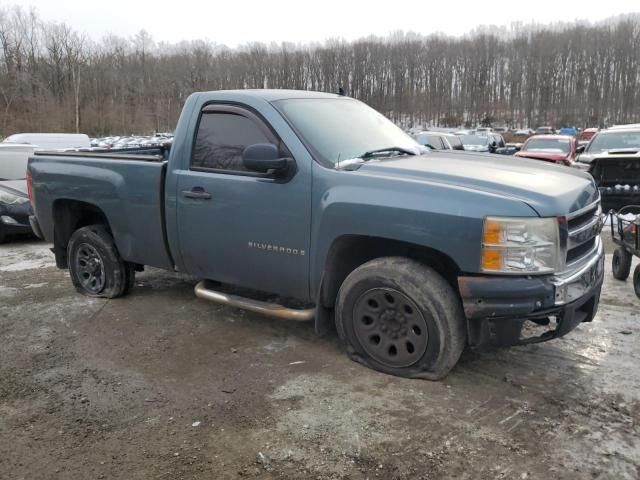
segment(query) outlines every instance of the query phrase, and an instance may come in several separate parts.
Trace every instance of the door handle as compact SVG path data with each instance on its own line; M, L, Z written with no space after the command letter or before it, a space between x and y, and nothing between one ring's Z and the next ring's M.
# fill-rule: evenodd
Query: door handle
M201 187L195 187L191 190L186 190L182 191L183 196L186 198L207 200L211 199L211 194L207 192Z

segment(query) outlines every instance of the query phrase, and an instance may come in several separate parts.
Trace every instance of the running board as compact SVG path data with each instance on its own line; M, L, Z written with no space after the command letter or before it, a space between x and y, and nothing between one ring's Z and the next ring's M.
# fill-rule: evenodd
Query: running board
M210 289L205 286L205 281L200 281L195 288L195 295L200 298L221 304L246 310L273 317L282 319L298 321L309 321L313 319L315 315L315 308L305 309L293 309L285 307L281 305L256 300L216 291Z

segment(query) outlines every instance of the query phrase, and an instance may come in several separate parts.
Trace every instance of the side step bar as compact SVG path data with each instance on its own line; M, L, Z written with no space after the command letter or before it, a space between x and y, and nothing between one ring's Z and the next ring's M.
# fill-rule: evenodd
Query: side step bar
M238 308L281 319L300 321L309 321L313 319L315 315L315 308L305 309L292 309L276 304L256 300L216 291L206 287L205 281L200 281L195 288L195 295L200 298L221 304Z

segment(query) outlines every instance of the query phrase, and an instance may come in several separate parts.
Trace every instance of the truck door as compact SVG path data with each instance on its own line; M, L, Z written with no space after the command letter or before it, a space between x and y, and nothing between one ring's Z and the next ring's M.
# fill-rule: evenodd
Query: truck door
M188 169L177 171L177 223L181 257L187 272L202 278L303 299L308 298L308 252L310 239L310 202L311 182L310 167L300 168L288 179L267 178L244 168L241 154L247 146L260 143L271 143L279 147L282 157L293 156L274 131L252 110L234 105L211 105L204 108L200 114Z

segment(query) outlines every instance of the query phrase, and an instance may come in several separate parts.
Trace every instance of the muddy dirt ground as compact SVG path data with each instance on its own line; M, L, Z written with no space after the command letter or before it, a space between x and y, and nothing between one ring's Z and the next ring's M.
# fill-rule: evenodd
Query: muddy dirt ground
M593 323L584 324L566 338L548 343L481 354L467 352L445 381L404 380L376 373L348 360L334 334L318 339L307 324L293 325L198 300L192 295L196 280L152 269L138 275L135 291L127 298L109 301L85 298L74 291L65 271L56 270L45 243L17 241L0 246L0 479L229 479L233 478L398 479L640 479L640 301L634 296L630 282L616 282L607 271L599 314Z

